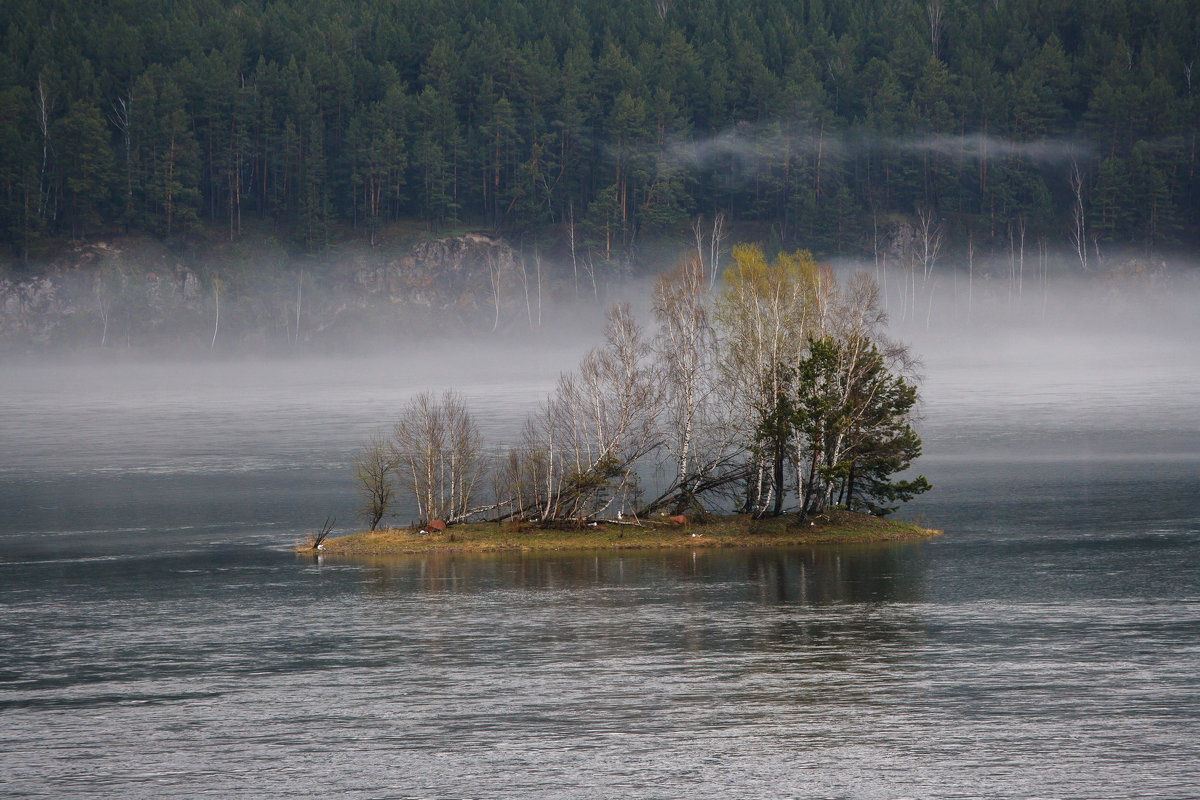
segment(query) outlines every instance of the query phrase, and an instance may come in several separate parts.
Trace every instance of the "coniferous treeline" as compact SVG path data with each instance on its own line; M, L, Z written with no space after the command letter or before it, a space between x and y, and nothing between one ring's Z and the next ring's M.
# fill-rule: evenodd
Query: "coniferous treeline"
M6 0L0 31L0 237L20 254L48 239L131 231L171 238L209 230L237 240L249 219L264 221L314 249L352 229L367 238L393 220L421 220L432 228L458 222L512 231L573 223L603 257L624 250L644 231L677 230L691 215L724 212L733 222L758 224L785 247L798 242L825 252L864 249L873 224L923 208L950 222L950 234L985 243L1019 220L1047 238L1161 245L1195 240L1200 221L1200 93L1199 0L858 0L765 0L751 4L721 0L304 0Z

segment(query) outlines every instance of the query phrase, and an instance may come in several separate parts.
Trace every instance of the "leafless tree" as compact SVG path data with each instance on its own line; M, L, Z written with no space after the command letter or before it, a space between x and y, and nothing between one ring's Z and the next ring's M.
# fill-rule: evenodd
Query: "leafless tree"
M1076 252L1083 270L1088 272L1088 241L1086 220L1084 190L1085 180L1077 162L1073 159L1068 177L1073 199L1071 225L1069 232L1069 238Z
M362 503L359 514L369 525L369 529L374 531L387 512L394 495L394 487L392 481L392 474L397 462L396 457L386 438L380 434L374 434L354 454L354 476Z
M219 276L214 275L213 280L214 302L215 307L214 316L214 329L212 339L210 343L210 352L214 350L219 328L220 308L220 294L221 282Z
M917 228L907 222L898 222L893 226L889 239L889 248L899 266L901 319L908 319L912 304L912 313L915 318L916 270L919 249Z
M944 27L944 0L927 0L925 7L926 17L930 33L931 50L934 58L940 58L940 42Z
M664 386L663 438L675 477L656 499L642 509L644 514L671 503L678 514L696 502L695 498L703 490L727 483L719 478L733 468L742 471L730 448L732 427L728 423L729 404L720 401L721 386L717 383L715 337L710 318L704 263L698 256L687 260L656 282L652 306L660 329L656 340L656 373Z
M537 305L538 309L537 322L537 327L540 331L542 324L543 296L542 267L542 263L538 247L535 244L534 253L534 257L536 268L537 294Z
M333 527L336 522L336 518L331 517L327 517L319 532L312 536L311 541L311 546L313 550L320 550L324 549L323 544L324 541L332 531Z
M713 288L720 273L720 260L722 244L726 235L724 230L725 218L724 211L715 213L709 232L705 232L703 224L703 215L697 216L693 222L692 229L695 241L697 256L701 263L701 267L707 271L709 288Z
M125 189L125 205L126 211L132 211L133 203L132 133L133 131L132 116L133 95L131 91L128 98L120 97L112 104L113 112L110 116L110 120L121 133L125 157L126 184Z
M1018 298L1023 297L1023 278L1025 254L1025 244L1027 228L1026 218L1022 215L1017 218L1016 226L1019 248L1017 282L1017 288Z
M498 257L490 251L487 257L487 262L490 284L492 290L494 309L494 321L492 331L494 332L498 329L501 306L502 271L503 265Z
M933 288L931 279L943 243L944 229L933 210L923 206L918 209L918 216L917 228L919 252L923 276L922 285L928 295L927 328L932 314ZM915 318L915 286L913 286L914 312Z
M521 500L510 503L508 516L580 522L606 515L615 507L636 507L637 477L635 470L640 460L660 447L661 437L658 425L663 390L650 369L651 348L628 306L623 304L610 309L604 345L587 353L576 371L562 375L553 394L527 424L523 446L510 452L505 483L520 490Z
M872 203L872 246L876 281L882 283L884 290L884 307L887 308L886 275L886 270L881 275L881 262L880 257L881 245L878 227L878 215Z
M48 180L49 158L52 147L51 135L53 128L51 121L54 112L55 100L40 73L37 82L37 122L42 141L42 160L40 176L39 211L43 216L54 219L57 213L57 206L53 193L53 182Z
M578 285L579 281L579 273L576 248L575 222L573 212L573 202L568 200L568 237L573 269L574 287L575 297L578 298L579 289Z
M587 256L584 262L584 268L591 283L594 299L598 299L598 288L596 278L596 272L592 254L590 247L588 247Z
M421 521L427 522L436 519L455 522L467 519L477 510L472 507L474 493L483 468L482 437L460 394L448 390L438 400L430 391L417 395L403 411L394 427L390 444L390 453L401 486L413 494Z
M1042 286L1042 317L1045 318L1048 296L1048 242L1045 234L1039 234L1038 239L1039 263L1039 270Z
M1010 303L1014 294L1019 298L1023 296L1023 279L1026 231L1027 225L1024 215L1018 217L1007 226L1010 247L1009 270L1009 288L1008 292Z
M710 278L710 287L714 286L720 274L720 260L722 244L726 236L725 228L725 215L724 211L718 211L714 217L709 240L710 250L709 266Z
M968 233L967 251L968 255L968 298L967 321L970 322L972 311L973 301L974 250L973 233Z
M114 306L118 301L124 287L125 277L123 272L117 263L107 259L94 278L93 288L102 322L102 335L100 347L107 347L111 319Z
M529 279L527 266L523 249L520 259L521 278L527 313L527 323L531 331L534 327L532 309L529 288Z
M919 255L923 271L923 279L927 282L933 271L943 243L944 235L944 230L934 211L927 207L923 206L918 209L917 220L917 226L918 244L920 248Z
M300 335L301 313L303 297L303 284L304 270L301 266L298 277L296 310L295 331L295 345L299 344Z

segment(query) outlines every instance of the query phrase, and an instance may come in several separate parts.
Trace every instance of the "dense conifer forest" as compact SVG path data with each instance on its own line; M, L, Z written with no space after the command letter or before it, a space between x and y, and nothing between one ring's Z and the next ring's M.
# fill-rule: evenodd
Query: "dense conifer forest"
M418 222L431 232L462 225L510 233L576 228L602 258L629 252L641 236L683 230L697 214L755 228L765 241L829 253L870 251L871 231L890 220L935 213L953 240L1005 241L1014 227L1065 247L1136 246L1150 250L1195 242L1200 225L1197 137L1200 133L1200 3L1195 0L761 0L501 0L5 0L0 31L0 237L15 258L55 241L134 233L174 242L204 235L235 240L265 226L297 247L315 250L350 236L370 241L390 224Z

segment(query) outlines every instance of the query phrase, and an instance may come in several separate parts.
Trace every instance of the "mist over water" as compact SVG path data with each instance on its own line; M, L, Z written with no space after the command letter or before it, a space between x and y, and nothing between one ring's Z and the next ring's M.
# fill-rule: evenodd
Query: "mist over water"
M1114 293L1067 280L1010 302L1002 282L975 282L970 306L940 278L931 305L905 316L891 293L892 332L922 357L924 454L916 465L936 487L902 510L947 532L929 543L865 548L425 558L336 562L297 559L287 548L334 514L341 532L355 528L351 452L370 432L385 430L416 391L458 387L495 447L514 440L525 417L600 334L547 330L541 347L485 338L318 358L0 365L0 717L0 794L33 797L277 796L412 797L513 796L1192 797L1200 788L1200 348L1196 284L1180 278L1169 292Z
M900 333L923 359L926 462L953 460L1036 462L1086 462L1099 459L1131 461L1142 459L1195 461L1200 455L1200 328L1195 283L1182 285L1180 294L1132 290L1120 295L1088 296L1085 283L1066 282L1051 286L1049 302L1040 304L1036 288L1032 304L999 303L976 310L974 318L909 322Z

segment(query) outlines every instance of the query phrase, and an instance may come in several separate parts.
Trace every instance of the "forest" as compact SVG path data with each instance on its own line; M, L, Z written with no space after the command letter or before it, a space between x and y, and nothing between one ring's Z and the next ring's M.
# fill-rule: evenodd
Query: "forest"
M1200 176L1197 171L1200 95L1192 82L1200 45L1200 3L1195 0L858 0L765 0L761 2L646 0L5 0L0 37L0 238L17 261L61 241L134 234L170 243L201 239L234 241L263 229L303 252L351 238L375 244L378 233L402 222L432 232L464 225L512 236L569 230L603 259L629 259L642 237L685 231L690 219L720 215L778 251L801 245L821 255L865 252L882 225L934 214L953 241L1000 248L1014 229L1082 252L1107 244L1149 252L1195 243L1200 223Z

